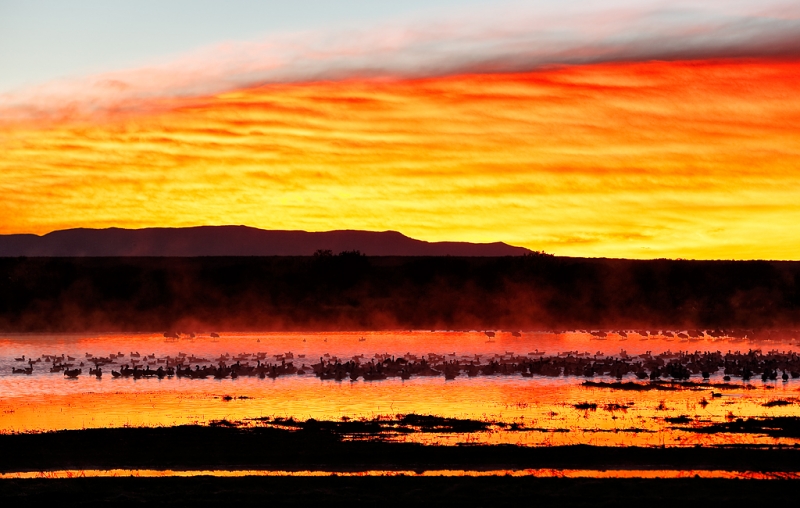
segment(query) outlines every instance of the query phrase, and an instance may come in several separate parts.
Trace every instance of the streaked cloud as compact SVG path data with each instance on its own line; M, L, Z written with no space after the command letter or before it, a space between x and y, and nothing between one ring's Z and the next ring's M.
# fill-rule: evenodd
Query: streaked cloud
M73 227L126 227L239 224L276 229L392 229L426 240L502 241L566 255L629 257L746 258L800 259L800 206L796 197L800 174L800 4L771 0L764 2L526 2L461 13L402 20L375 27L294 33L206 48L147 67L45 84L0 95L0 233L48 231Z
M799 57L800 53L800 5L782 0L753 1L626 1L605 2L587 0L576 2L543 1L499 4L493 7L392 22L379 26L275 35L259 41L236 42L205 48L178 58L147 67L71 80L65 80L0 95L0 115L4 120L160 111L174 107L174 100L267 84L362 78L410 79L472 73L525 72L553 65L632 61L759 57Z
M245 224L262 228L320 230L343 229L396 230L426 240L502 241L566 255L627 257L748 258L800 258L798 186L800 179L800 60L758 58L563 66L522 73L479 73L411 79L352 78L348 80L268 84L201 96L169 98L169 109L145 108L137 114L10 122L1 126L0 232L43 232L77 226L174 226L208 224Z

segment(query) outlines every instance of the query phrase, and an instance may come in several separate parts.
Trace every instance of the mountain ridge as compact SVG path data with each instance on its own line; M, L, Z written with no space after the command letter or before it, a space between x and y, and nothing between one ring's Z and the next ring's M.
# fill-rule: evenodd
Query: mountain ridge
M318 250L329 250L333 253L356 250L368 256L461 256L473 257L518 256L531 252L526 248L508 245L502 242L484 243L458 242L429 242L412 238L396 231L337 230L321 232L309 232L301 230L266 230L240 225L225 226L159 227L136 229L117 228L78 228L54 231L44 235L26 234L0 235L0 257L164 257L257 256L311 256Z

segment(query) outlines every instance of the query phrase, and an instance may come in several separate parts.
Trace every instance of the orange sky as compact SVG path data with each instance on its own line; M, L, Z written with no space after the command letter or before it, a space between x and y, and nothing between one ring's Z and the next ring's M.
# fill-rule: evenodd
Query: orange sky
M463 75L415 80L357 80L271 85L208 96L137 103L137 113L85 115L65 108L50 118L0 120L0 233L45 232L74 227L128 227L242 224L268 229L330 230L335 229L397 230L423 240L503 241L561 255L648 258L663 257L800 259L800 114L800 61L725 60L586 65L518 74Z

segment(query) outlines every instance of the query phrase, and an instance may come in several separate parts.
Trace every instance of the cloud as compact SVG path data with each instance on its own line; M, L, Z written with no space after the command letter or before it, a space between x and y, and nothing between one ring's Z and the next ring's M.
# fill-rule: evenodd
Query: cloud
M501 4L489 10L475 10L458 15L448 13L373 26L273 35L262 40L233 42L201 49L176 59L141 68L55 82L0 95L0 115L6 122L50 118L72 118L158 111L186 105L191 98L270 83L292 83L360 78L387 79L423 78L469 73L524 72L555 65L631 61L758 57L800 57L800 4L785 1L747 2L714 1L674 2L628 0L613 2L588 1L559 3L545 1Z
M400 80L351 79L344 81L274 84L199 98L174 99L178 105L170 111L109 120L0 127L0 195L0 233L43 232L77 226L175 226L209 224L246 224L262 228L320 230L343 229L396 230L426 240L505 241L561 254L636 257L764 257L797 259L800 248L800 207L797 203L800 101L800 62L771 59L736 59L730 60L600 64L554 68L519 74L480 74Z

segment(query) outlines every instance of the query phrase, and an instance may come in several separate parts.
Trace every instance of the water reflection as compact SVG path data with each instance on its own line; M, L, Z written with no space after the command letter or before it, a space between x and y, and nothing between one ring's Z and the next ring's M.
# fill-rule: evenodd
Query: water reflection
M236 421L246 425L262 425L266 417L305 420L373 419L382 415L427 414L505 424L482 432L405 434L390 439L435 444L474 443L510 443L534 446L572 444L663 446L734 444L792 445L800 442L797 437L737 432L692 433L693 428L751 418L800 416L797 381L774 380L724 383L722 370L710 373L706 382L698 373L690 375L691 385L668 384L669 389L630 390L626 383L643 383L632 370L621 375L598 374L586 386L582 376L516 375L391 378L379 381L358 380L324 381L313 376L310 366L321 359L366 362L377 357L420 358L436 354L448 361L469 361L478 357L483 363L522 356L532 359L552 356L630 358L648 353L672 353L681 348L694 351L763 350L789 351L797 348L792 335L766 341L707 336L682 338L668 335L565 333L525 333L441 332L263 333L221 333L219 338L204 334L169 339L159 334L30 335L0 337L0 432L21 432L106 427L205 424L218 420ZM166 357L196 360L193 365L210 365L223 357L227 363L292 362L308 374L272 378L245 377L217 379L110 377L110 371L136 360L138 366L168 366ZM26 364L21 358L59 357L84 371L77 379L66 379L61 372L50 373L47 362L34 363L32 375L11 373ZM87 375L93 357L110 359L100 379Z
M291 471L285 470L175 470L127 469L88 470L60 470L48 471L0 473L0 479L30 479L34 478L55 479L101 477L192 477L203 476L226 477L270 476L373 476L474 477L502 476L552 478L624 478L637 479L702 478L766 480L783 479L800 479L800 473L788 472L733 471L715 470L667 470L661 469L641 470L535 469L511 470L428 470L424 471L396 470L340 471L335 472L312 470Z

